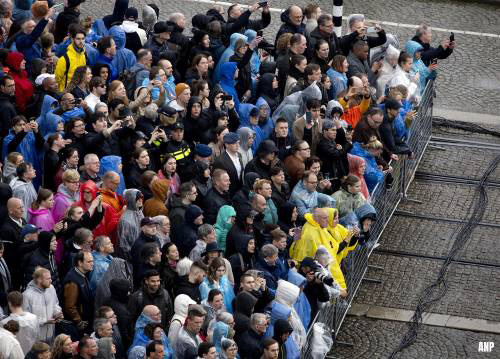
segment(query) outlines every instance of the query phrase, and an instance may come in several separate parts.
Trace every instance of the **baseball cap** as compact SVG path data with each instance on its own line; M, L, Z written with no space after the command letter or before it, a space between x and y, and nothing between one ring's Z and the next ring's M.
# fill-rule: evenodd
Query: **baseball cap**
M151 217L145 217L143 218L142 218L140 223L141 227L144 226L152 225L156 225L156 224Z
M21 232L21 238L24 238L26 235L35 233L39 231L41 229L32 224L27 224L23 226Z

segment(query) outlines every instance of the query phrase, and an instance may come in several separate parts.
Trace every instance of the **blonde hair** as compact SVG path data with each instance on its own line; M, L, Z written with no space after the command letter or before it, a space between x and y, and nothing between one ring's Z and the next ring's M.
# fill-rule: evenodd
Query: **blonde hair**
M80 181L80 175L77 170L73 169L68 169L63 173L62 177L62 181L65 182L75 182Z
M266 179L259 179L255 181L253 187L254 192L257 192L262 189L264 184L268 184L271 185L271 181Z
M367 143L363 145L364 148L368 150L376 150L383 149L383 144L374 136L372 136Z

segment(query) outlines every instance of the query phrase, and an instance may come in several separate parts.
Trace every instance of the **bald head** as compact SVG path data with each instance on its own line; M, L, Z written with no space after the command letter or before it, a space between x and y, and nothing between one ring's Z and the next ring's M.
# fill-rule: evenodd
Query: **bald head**
M253 207L257 212L262 213L263 213L266 207L266 200L263 195L257 194L253 197L252 204Z
M352 83L352 87L363 87L363 82L359 77L353 76L351 78Z
M152 318L156 316L157 316L160 311L158 307L154 305L146 305L143 310L143 314L144 314L149 317Z
M295 5L294 5L290 7L289 14L289 18L291 23L297 26L299 26L302 22L303 16L302 9L299 7Z
M328 225L328 213L326 209L322 208L316 208L313 213L313 218L321 227L322 228L326 228Z
M9 215L10 216L15 219L18 220L22 218L24 213L24 206L22 200L18 198L12 197L7 201L7 208Z
M115 192L120 184L120 177L117 172L112 171L108 171L110 172L106 172L103 178L103 187L112 191Z

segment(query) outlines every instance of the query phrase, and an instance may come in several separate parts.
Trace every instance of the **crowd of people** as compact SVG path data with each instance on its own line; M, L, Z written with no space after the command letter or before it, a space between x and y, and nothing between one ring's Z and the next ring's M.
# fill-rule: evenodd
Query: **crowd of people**
M293 5L281 14L282 24L273 40L261 35L272 19L267 1L244 7L234 3L226 9L218 5L191 18L191 33L184 13L166 13L155 4L144 5L140 13L125 0L115 1L113 13L97 20L80 13L81 0L65 0L63 7L50 1L0 0L0 134L2 142L0 197L0 359L83 359L300 358L307 332L323 304L349 295L342 263L348 253L370 241L370 228L378 218L370 198L376 186L392 187L391 161L414 157L408 141L410 125L427 82L436 77L437 61L450 56L455 46L454 37L447 38L437 47L432 47L432 29L423 23L401 49L397 38L357 13L348 17L348 34L337 37L332 18L312 2L303 8Z

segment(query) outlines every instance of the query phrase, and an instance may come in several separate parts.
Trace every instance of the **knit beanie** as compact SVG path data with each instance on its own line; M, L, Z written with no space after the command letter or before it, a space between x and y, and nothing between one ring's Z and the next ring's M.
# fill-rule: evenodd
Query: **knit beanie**
M31 8L34 18L42 18L46 16L49 10L49 9L47 1L35 1L32 6Z
M177 84L175 89L176 95L177 96L178 96L184 92L185 90L190 88L188 84L184 83L180 83L178 84Z

